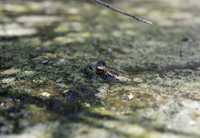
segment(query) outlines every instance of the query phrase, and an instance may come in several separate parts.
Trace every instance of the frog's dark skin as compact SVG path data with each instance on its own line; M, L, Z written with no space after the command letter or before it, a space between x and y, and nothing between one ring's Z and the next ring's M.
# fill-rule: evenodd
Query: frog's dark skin
M110 82L122 82L122 80L120 80L120 75L115 71L111 68L106 65L105 61L101 61L103 60L96 62L98 63L88 65L84 70L84 75L85 73L86 77L90 78L92 80L99 78L100 78L105 81Z
M120 74L117 73L112 69L108 67L104 61L100 61L98 62L97 63L95 69L97 75L98 75L104 80L108 81L112 81L116 80L116 77Z

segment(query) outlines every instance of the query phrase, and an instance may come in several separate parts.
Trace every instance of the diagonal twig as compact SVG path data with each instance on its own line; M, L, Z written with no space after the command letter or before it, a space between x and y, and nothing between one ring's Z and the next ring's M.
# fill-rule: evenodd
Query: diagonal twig
M95 0L95 2L107 8L112 10L121 14L132 18L140 22L146 23L149 24L154 24L152 22L143 18L133 15L132 15L117 8L116 8L109 4L101 0Z

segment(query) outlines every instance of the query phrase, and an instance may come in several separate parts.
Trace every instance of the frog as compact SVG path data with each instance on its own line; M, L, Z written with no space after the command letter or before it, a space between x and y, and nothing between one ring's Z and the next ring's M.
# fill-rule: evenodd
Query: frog
M104 60L100 60L95 63L89 64L83 69L85 70L83 70L86 77L92 80L93 80L97 81L96 80L100 79L106 82L129 82L130 80L129 78L124 75L118 71L117 71L114 69L108 66L106 62Z

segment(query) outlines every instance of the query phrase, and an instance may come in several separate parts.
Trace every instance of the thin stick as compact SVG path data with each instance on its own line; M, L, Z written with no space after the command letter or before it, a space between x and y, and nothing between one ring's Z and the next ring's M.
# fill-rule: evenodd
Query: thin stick
M116 8L109 4L101 0L95 0L95 2L107 8L112 10L121 14L132 18L140 22L146 23L149 24L154 24L152 22L143 18L133 15L132 15L117 8Z

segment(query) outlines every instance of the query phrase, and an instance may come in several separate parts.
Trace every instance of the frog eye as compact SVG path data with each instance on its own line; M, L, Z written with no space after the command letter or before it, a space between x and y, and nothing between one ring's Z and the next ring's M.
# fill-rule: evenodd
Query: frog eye
M107 69L103 66L97 66L96 69L99 70L104 70Z
M97 66L96 68L96 72L97 74L101 74L106 72L106 68L103 66Z

